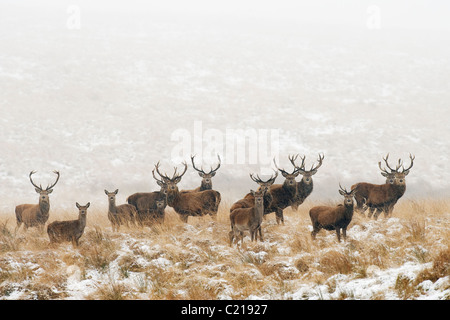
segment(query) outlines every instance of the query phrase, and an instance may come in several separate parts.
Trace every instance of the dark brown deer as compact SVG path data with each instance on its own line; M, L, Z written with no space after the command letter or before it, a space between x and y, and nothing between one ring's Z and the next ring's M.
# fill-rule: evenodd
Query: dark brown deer
M344 240L346 240L346 233L347 227L351 221L353 216L354 204L353 198L355 190L349 192L340 185L339 193L344 196L344 204L340 204L336 207L320 206L313 207L309 212L313 228L311 235L314 241L317 233L322 229L328 230L330 231L335 230L339 242L341 241L340 230L342 229Z
M189 216L198 216L211 215L212 219L216 219L218 208L221 200L221 196L219 192L214 190L208 190L196 192L180 192L177 185L187 170L187 164L183 162L184 168L184 172L178 175L177 170L176 166L173 175L170 179L166 174L162 174L157 167L156 171L167 184L167 204L172 207L179 216L182 221L187 223Z
M259 185L258 190L264 191L264 207L268 207L272 201L272 196L270 192L270 188L275 181L278 175L278 171L276 171L274 177L273 175L268 179L266 181L262 180L259 176L255 177L250 173L250 178ZM255 199L253 193L249 192L244 198L237 201L230 207L230 214L234 209L241 208L249 208L255 206Z
M313 181L312 176L316 174L318 169L322 166L324 155L319 154L318 161L318 165L312 165L310 170L305 170L305 156L301 157L302 161L300 166L295 165L295 160L297 159L298 155L290 159L294 167L298 168L301 175L302 175L302 179L297 183L297 193L295 197L291 206L292 209L297 210L298 208L313 191Z
M376 209L374 216L375 221L382 212L384 212L385 217L389 217L392 213L395 205L399 199L403 196L406 190L406 177L409 173L411 168L412 168L415 157L410 154L410 165L406 170L404 167L400 158L396 169L392 169L389 165L388 161L388 154L384 159L387 167L395 176L394 183L382 185L382 188L373 189L368 195L365 202L365 206L371 209L367 217L371 218L374 209ZM386 169L382 169L385 174L389 174ZM378 164L381 170L381 163ZM401 167L402 171L399 171Z
M356 190L355 196L356 204L356 211L363 215L367 208L366 202L371 192L376 192L374 193L380 192L384 189L388 187L385 186L389 184L394 184L395 180L395 172L387 172L385 169L381 168L381 162L379 162L378 165L381 171L381 175L383 175L386 179L385 184L374 184L363 182L358 183L351 186L351 190ZM371 206L369 215L371 216L375 208ZM387 155L386 158L382 158L387 161L389 155ZM399 169L400 161L398 167Z
M230 216L231 230L229 234L230 242L230 246L232 246L233 241L236 237L237 243L241 238L241 244L243 244L244 231L250 231L251 241L257 240L258 231L260 236L260 241L263 241L262 230L261 226L263 218L264 210L264 195L266 191L262 189L255 191L251 190L250 192L254 198L254 206L247 208L237 208L231 212Z
M136 225L137 216L137 212L136 208L132 205L128 204L123 204L116 207L116 196L119 190L117 188L114 192L110 192L104 189L105 194L108 196L108 201L109 205L108 210L108 218L112 226L112 230L118 232L121 225L125 225L129 228L130 224Z
M212 190L212 177L214 177L218 169L220 168L221 164L221 160L219 154L218 156L218 160L219 160L218 164L214 170L211 166L209 173L207 173L203 170L202 166L200 169L195 166L194 159L195 156L191 156L191 160L193 167L198 173L201 178L202 178L201 185L195 189L191 190L184 190L180 192L195 192L208 190Z
M275 212L277 224L281 223L284 224L284 220L283 211L288 206L292 205L294 199L297 193L297 183L295 179L300 173L300 171L298 168L294 168L293 172L289 173L283 169L278 168L274 158L274 163L276 167L281 173L285 179L284 184L273 184L270 188L270 192L272 196L272 200L270 204L264 211L265 215ZM289 156L290 161L294 157Z
M160 191L148 192L141 192L130 195L127 199L127 203L131 205L135 206L138 214L138 223L141 225L147 225L156 222L163 223L165 214L164 215L164 210L167 204L166 198L167 192L167 183L162 179L158 179L155 175L155 170L161 164L158 162L152 172L153 177L157 183L160 187ZM163 203L163 207L161 211L161 201Z
M17 232L22 224L24 224L25 230L30 227L38 227L42 233L42 231L45 224L49 218L50 203L49 198L49 194L52 193L54 187L57 183L60 177L60 173L57 170L53 171L57 176L56 181L45 189L42 188L42 185L38 186L34 183L32 179L32 175L36 173L36 171L30 171L29 177L31 184L35 187L35 191L39 194L39 204L24 204L16 206L15 210L16 220L17 224L15 230Z
M63 221L55 221L49 224L47 228L47 232L50 240L50 244L60 243L65 241L72 242L73 247L77 247L79 244L79 240L83 234L86 226L87 209L89 208L90 204L89 201L85 206L81 206L77 202L76 205L79 210L79 215L77 220Z

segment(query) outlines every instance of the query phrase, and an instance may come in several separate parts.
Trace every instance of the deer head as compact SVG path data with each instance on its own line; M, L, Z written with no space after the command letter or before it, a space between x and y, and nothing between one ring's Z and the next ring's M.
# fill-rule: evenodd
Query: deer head
M278 171L274 171L275 173L275 175L270 177L268 180L264 181L257 175L256 177L252 174L250 174L250 178L260 186L259 190L263 191L263 193L267 192L270 188L270 187L275 181L278 175Z
M86 215L87 211L88 207L89 209L90 203L89 201L85 206L81 206L77 201L76 204L76 205L79 210L79 214L82 215Z
M290 155L289 159L292 164L300 173L303 177L302 179L305 184L311 184L312 182L312 176L317 173L317 171L321 166L323 162L324 156L324 155L319 154L318 160L318 164L316 165L312 165L310 170L305 170L305 156L301 157L302 162L300 166L297 166L295 162L299 155L298 154L294 157Z
M114 190L116 191L110 192L105 189L104 191L107 196L108 196L108 200L112 202L115 201L115 198L119 190L118 189Z
M353 198L356 191L355 189L349 192L344 188L342 187L340 183L339 184L340 189L339 192L343 197L344 195L344 201L345 205L352 205L353 203Z
M167 194L168 196L179 191L177 185L181 180L181 179L186 172L188 167L185 161L184 163L183 161L184 169L183 173L179 174L177 172L177 167L174 167L174 173L172 177L170 179L166 174L162 174L159 170L159 165L155 167L157 174L162 178L161 182L162 181L166 184L167 188Z
M214 177L221 164L221 160L219 155L217 156L219 161L219 162L215 169L213 169L211 165L210 170L209 172L205 172L202 166L200 170L196 167L194 161L195 155L191 156L191 160L193 167L198 173L201 178L202 176L202 187L205 189L212 189L212 177Z
M395 169L391 168L391 167L388 162L389 153L383 158L384 162L385 160L386 166L391 172L389 172L384 168L381 167L381 162L378 163L379 167L382 172L381 174L391 181L392 180L392 176L394 176L394 178L392 184L401 185L405 185L406 183L405 179L413 165L413 162L415 158L416 157L410 154L410 158L411 162L409 167L406 169L404 168L403 163L401 159L399 159ZM399 170L402 169L401 171Z
M40 194L40 201L48 203L49 199L48 195L53 192L53 188L57 183L60 177L60 175L59 171L54 170L56 171L52 171L57 175L56 181L53 184L49 185L44 189L43 190L42 185L38 186L34 183L32 179L32 175L36 173L36 171L31 171L29 175L29 177L31 184L35 187L35 191Z
M279 168L276 163L275 158L273 160L275 166L282 174L285 179L285 184L291 187L296 185L296 183L295 179L300 173L300 169L295 167L292 173L289 173L283 169ZM291 156L289 156L289 160L293 159L293 157Z

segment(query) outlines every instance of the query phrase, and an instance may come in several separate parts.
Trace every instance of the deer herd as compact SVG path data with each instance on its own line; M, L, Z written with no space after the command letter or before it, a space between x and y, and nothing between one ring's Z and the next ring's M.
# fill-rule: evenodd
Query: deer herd
M121 225L132 226L150 226L155 223L164 223L166 205L172 207L183 222L187 223L189 217L210 215L215 221L222 195L212 187L212 179L222 163L218 155L218 165L207 172L196 166L194 160L195 156L191 156L192 165L202 179L200 186L191 190L179 190L178 185L189 168L185 161L181 173L176 166L171 176L161 172L159 161L151 173L161 189L159 191L135 193L129 196L126 204L116 205L116 197L118 189L112 192L104 190L108 200L107 217L111 224L113 232L118 231ZM279 167L274 159L276 169L271 177L264 181L259 175L250 174L250 178L258 185L257 191L251 190L241 199L231 205L229 218L231 227L229 234L229 244L243 242L244 232L248 230L252 242L258 238L263 241L262 223L265 216L274 212L277 224L284 224L283 210L289 207L296 210L314 190L312 177L322 165L325 156L319 154L317 161L308 171L305 167L305 156L299 158L301 162L297 163L299 155L287 157L294 168L291 172ZM311 233L312 239L316 239L316 234L322 229L335 231L339 242L341 241L341 230L345 241L347 228L352 219L354 210L363 215L369 209L368 218L373 216L375 221L382 212L388 218L392 213L395 205L406 189L405 179L413 165L415 157L410 154L410 165L406 170L400 158L394 168L388 164L389 154L383 157L386 167L382 167L381 160L378 164L381 174L387 179L384 184L374 184L363 182L352 185L350 192L339 184L339 193L344 197L343 202L335 206L316 206L310 209L309 213L313 229ZM30 227L37 227L42 231L49 218L50 206L49 195L59 180L61 174L55 170L56 180L44 189L33 181L34 170L29 175L30 181L39 195L39 204L22 204L15 207L16 223L15 232L23 225L25 230ZM51 244L67 241L77 247L86 225L86 217L90 202L83 206L76 203L79 213L78 219L69 221L54 221L48 225L47 231ZM274 184L280 172L284 179L283 184ZM300 181L295 180L299 175L303 176ZM356 202L355 208L353 198Z

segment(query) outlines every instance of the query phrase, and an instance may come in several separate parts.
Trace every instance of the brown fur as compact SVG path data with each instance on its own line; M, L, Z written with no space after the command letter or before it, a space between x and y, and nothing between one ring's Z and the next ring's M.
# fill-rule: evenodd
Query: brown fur
M263 219L264 209L264 201L263 197L265 192L266 191L260 190L256 192L252 190L250 194L253 194L255 206L248 208L237 208L231 212L230 216L231 230L229 234L230 242L230 246L232 245L234 238L241 239L241 245L243 242L243 235L244 231L250 231L251 241L257 240L257 234L259 230L260 241L263 241L262 231L261 224Z
M337 239L340 243L340 230L342 229L344 240L346 240L346 230L348 226L352 219L354 206L353 201L354 191L348 192L345 190L339 190L340 194L345 197L344 204L340 204L336 207L322 206L318 206L311 208L309 213L311 220L313 228L311 235L314 240L316 238L316 234L322 229L329 230L336 230Z
M31 176L36 172L32 171L29 175L30 183L35 187L35 191L39 194L39 204L24 204L16 206L15 210L16 220L17 224L15 230L17 232L22 224L23 222L25 229L32 227L38 227L42 231L46 222L48 221L49 217L50 203L49 199L49 195L53 190L52 188L55 186L59 179L59 174L58 170L53 172L58 175L56 181L45 189L42 188L42 186L37 186L33 181Z
M108 196L109 207L108 210L108 218L111 223L113 231L119 231L120 225L125 225L129 228L130 224L136 225L137 212L136 208L132 205L128 204L123 204L116 207L115 198L118 192L118 188L113 192L109 192L106 190L104 190L106 195Z
M77 220L63 221L55 221L49 224L47 228L47 232L50 240L50 244L58 243L66 241L71 242L74 247L79 246L79 240L83 234L86 224L87 208L91 205L87 202L86 206L80 206L77 202L76 205L79 210L79 215Z

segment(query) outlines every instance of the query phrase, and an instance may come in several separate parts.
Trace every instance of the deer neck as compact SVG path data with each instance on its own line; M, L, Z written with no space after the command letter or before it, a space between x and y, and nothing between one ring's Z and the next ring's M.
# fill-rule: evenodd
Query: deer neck
M79 214L78 223L79 221L79 227L81 230L85 228L86 224L86 217L87 215L86 214L82 215L84 214Z
M259 204L255 204L255 209L256 217L260 218L262 220L264 213L264 206L263 202Z
M50 204L49 200L47 201L42 201L40 198L39 203L39 209L42 215L47 215L49 214Z
M351 220L353 215L354 207L353 201L352 204L346 204L346 203L344 204L345 210L344 214L347 219Z
M109 200L109 210L108 208L109 212L110 212L114 214L117 213L117 209L116 207L115 200Z
M297 183L293 184L295 185L290 185L285 181L282 186L285 191L293 195L295 195L297 187Z
M206 183L202 180L200 188L200 191L209 190L213 189L212 188L212 186L211 185Z
M172 207L174 207L178 201L180 196L180 194L178 190L174 191L172 191L167 193L167 204Z

